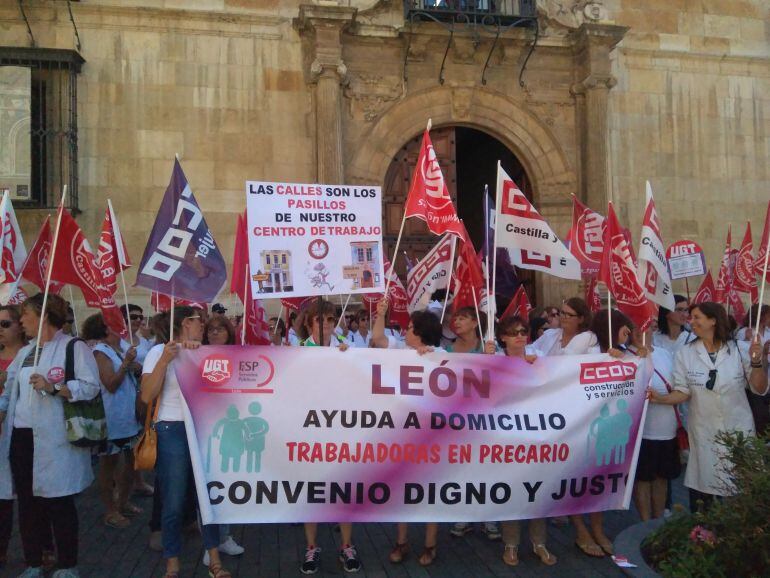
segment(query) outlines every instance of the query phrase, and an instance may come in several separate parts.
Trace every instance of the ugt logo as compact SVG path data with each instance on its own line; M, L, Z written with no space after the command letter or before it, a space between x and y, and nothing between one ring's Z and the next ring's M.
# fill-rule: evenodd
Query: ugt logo
M211 355L204 359L201 368L201 377L210 383L218 385L223 383L231 378L231 367L232 363L230 359L223 355L219 354Z

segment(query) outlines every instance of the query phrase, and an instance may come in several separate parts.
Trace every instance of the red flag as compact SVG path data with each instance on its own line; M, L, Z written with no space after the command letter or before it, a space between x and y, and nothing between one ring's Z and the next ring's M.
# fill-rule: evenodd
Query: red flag
M454 274L454 291L453 310L456 311L464 307L481 308L481 304L485 294L485 282L481 263L472 243L463 226L463 232L467 240L462 242L460 248Z
M530 311L533 309L522 284L520 285L508 306L501 316L500 321L508 317L519 317L526 321L528 321Z
M456 211L450 196L427 129L423 136L422 144L404 209L406 217L416 217L426 222L429 230L436 235L441 235L447 232L463 239L463 232L464 228L459 221Z
M734 266L733 251L731 245L731 226L728 226L728 231L726 240L726 244L716 283L715 301L723 304L727 303L729 294L732 290L733 286L733 264Z
M755 263L755 269L757 276L761 276L764 267L766 255L768 248L768 244L770 240L770 202L769 200L763 231L762 238L758 250L758 254ZM765 280L770 281L770 267L768 267L768 273Z
M755 303L758 298L758 289L756 277L755 262L752 254L753 250L753 242L750 222L747 222L747 226L743 241L735 262L734 277L734 289L739 292L750 293L751 303Z
M96 307L101 310L105 324L112 330L122 336L127 337L126 325L121 312L104 282L101 272L96 264L95 257L88 241L76 222L65 208L60 208L61 214L61 220L55 254L53 255L54 265L52 269L51 278L63 283L71 284L80 288L89 307Z
M742 326L746 313L744 305L738 292L734 289L730 291L728 298L728 314L731 314L735 319L739 327Z
M110 295L114 295L117 289L117 274L131 266L123 239L110 205L106 210L99 241L99 245L96 260L96 266L102 277L105 288Z
M591 312L594 313L598 312L602 307L600 296L598 290L598 285L596 277L592 275L589 279L585 289L585 300Z
M604 282L616 301L616 307L630 318L636 326L644 330L657 312L655 305L646 297L645 293L638 280L631 245L617 219L612 203L609 204L603 243L605 250L598 276L598 280Z
M247 281L246 275L249 264L247 226L247 222L245 214L239 214L237 218L234 253L233 258L233 268L230 291L231 294L237 294L243 303L247 302L244 291Z
M307 307L312 301L317 300L317 297L296 297L294 298L281 298L280 301L283 306L288 310L293 311L299 311Z
M603 230L605 218L596 212L584 205L573 195L573 203L572 226L569 237L569 250L581 264L581 273L585 276L596 275L600 267L603 251Z
M714 302L716 291L712 276L710 270L708 270L703 280L692 301L693 304L697 304L705 302Z
M384 270L390 277L388 292L389 306L389 318L392 323L396 323L400 326L402 330L406 330L409 323L410 316L408 310L408 302L406 290L397 275L392 269L390 261L385 258L384 265ZM377 304L383 297L383 293L371 293L362 295L362 299L367 305L370 315L374 313Z
M45 285L52 241L52 235L50 227L50 218L47 216L41 227L39 234L33 246L27 256L27 258L22 268L22 277L27 281L37 286L41 292L45 291ZM59 294L64 284L56 282L52 280L49 286L49 292L53 294Z

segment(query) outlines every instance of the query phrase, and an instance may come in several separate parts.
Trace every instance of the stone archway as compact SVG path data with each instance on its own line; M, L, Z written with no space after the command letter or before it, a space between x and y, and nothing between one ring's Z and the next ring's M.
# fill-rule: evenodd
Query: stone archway
M521 161L532 180L534 198L536 202L542 197L554 194L575 192L577 184L575 170L547 125L517 103L496 92L479 88L436 87L416 93L406 98L385 112L367 134L363 134L359 142L355 143L352 161L346 168L349 182L382 182L393 156L405 140L422 130L428 118L432 118L433 126L460 125L476 128L490 134L508 147Z
M409 96L382 114L369 131L362 133L359 140L349 143L352 160L346 167L347 182L384 184L386 173L397 152L409 138L422 131L429 117L434 127L463 126L478 129L492 136L508 148L520 161L531 181L532 197L541 212L559 232L566 233L571 215L569 194L577 191L577 174L574 166L548 126L520 104L498 93L482 88L435 87ZM545 276L538 285L538 300L553 302L563 296L565 285L552 277Z

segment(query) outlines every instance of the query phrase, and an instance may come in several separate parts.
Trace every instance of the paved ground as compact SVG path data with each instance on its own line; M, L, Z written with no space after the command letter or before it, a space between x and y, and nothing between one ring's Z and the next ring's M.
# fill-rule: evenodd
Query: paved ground
M459 539L450 536L448 525L441 528L437 561L428 568L419 567L413 554L401 565L389 564L387 557L395 538L395 525L371 523L355 527L354 534L365 567L357 576L372 578L404 578L408 577L473 578L530 576L543 577L571 577L622 576L610 559L590 559L575 548L573 528L549 525L549 548L560 560L553 568L544 567L531 552L522 547L519 566L511 569L501 561L502 545L498 542L490 542L478 531ZM164 565L160 555L148 548L149 531L147 525L152 499L136 499L135 503L147 510L129 528L118 530L105 527L101 521L103 510L93 486L78 499L81 526L80 549L80 569L82 578L146 578L163 576ZM276 578L301 576L298 567L304 548L302 526L265 524L233 527L235 539L247 549L240 558L223 557L226 567L236 576L243 578ZM330 524L320 527L320 544L323 548L322 569L316 576L341 576L345 574L337 563L335 552L340 538ZM208 575L201 561L201 543L199 537L194 533L186 535L181 578L197 577L204 578ZM613 539L622 529L640 520L633 509L628 512L608 512L605 518L606 533ZM2 577L16 576L23 570L22 555L18 534L14 533L9 551L9 565L0 571ZM422 544L422 526L415 524L410 529L410 542L414 547ZM686 504L686 494L679 479L674 486L674 501Z

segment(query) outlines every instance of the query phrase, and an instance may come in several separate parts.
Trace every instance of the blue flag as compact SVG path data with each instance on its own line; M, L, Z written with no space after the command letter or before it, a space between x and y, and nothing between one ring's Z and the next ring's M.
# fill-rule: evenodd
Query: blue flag
M483 264L486 268L486 256L489 255L490 266L494 260L496 273L496 285L495 294L509 300L514 295L520 283L516 274L515 269L511 262L510 256L506 248L496 248L494 243L495 215L495 201L491 196L486 185L483 197L484 231L484 239L479 254ZM496 254L496 260L492 259Z
M178 161L176 159L170 182L164 196L140 264L135 285L163 294L186 300L208 303L215 298L227 280L227 273L225 261L215 242Z

